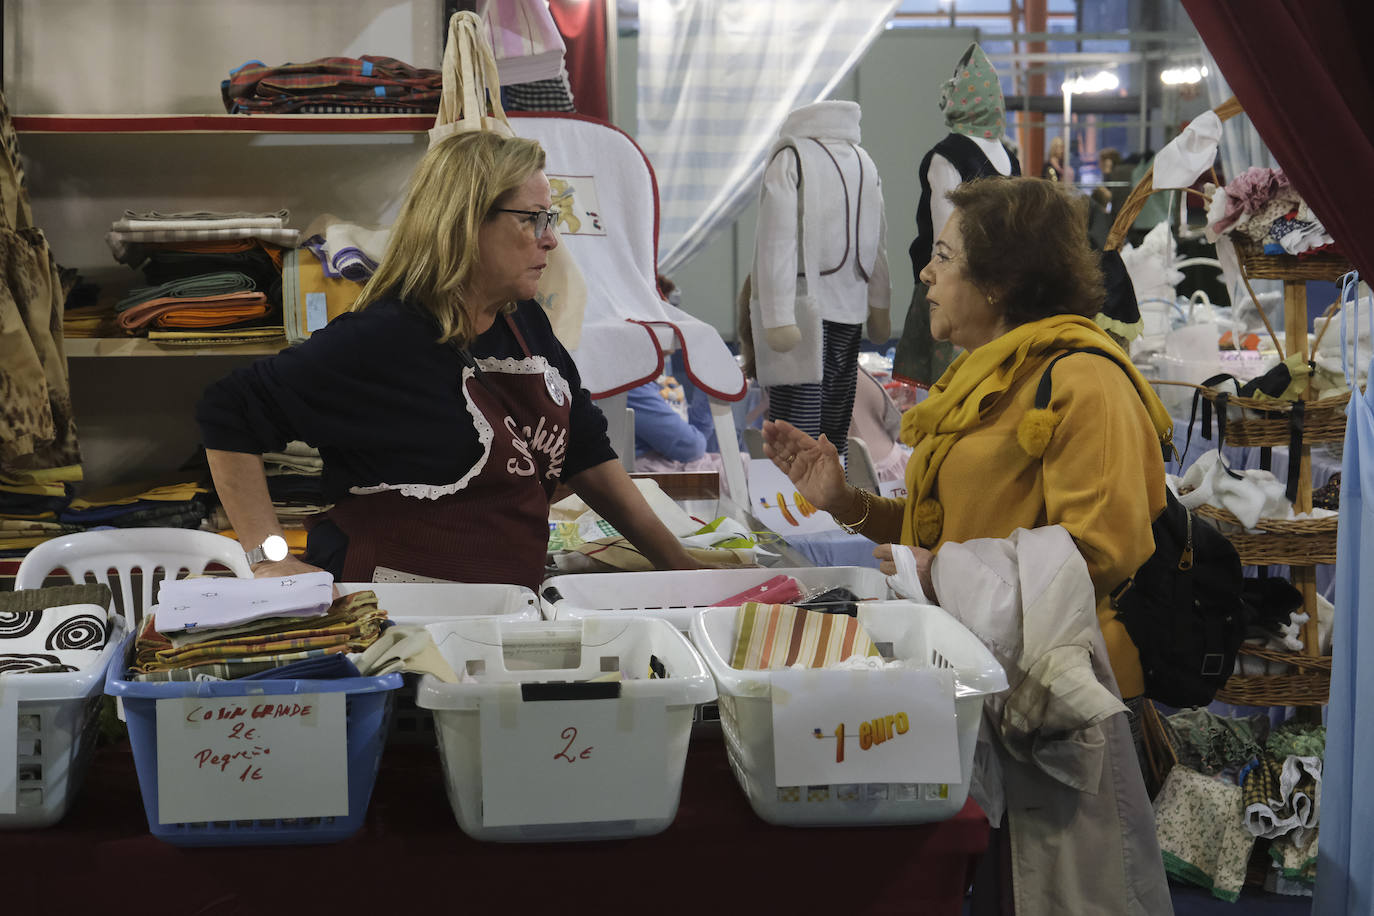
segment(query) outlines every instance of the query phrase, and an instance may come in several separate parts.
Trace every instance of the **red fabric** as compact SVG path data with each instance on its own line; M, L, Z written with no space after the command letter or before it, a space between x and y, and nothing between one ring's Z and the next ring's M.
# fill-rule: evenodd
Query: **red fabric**
M578 113L606 121L610 120L606 73L606 21L605 0L550 0L550 9L566 47L565 66L568 71L575 109Z
M689 747L677 817L661 835L620 841L531 845L475 842L460 831L446 797L438 753L433 747L391 746L386 749L363 827L349 840L320 846L178 848L149 834L129 744L99 748L71 813L51 829L0 832L4 912L39 914L98 913L115 907L144 916L418 912L582 913L608 909L649 914L701 913L844 913L960 915L967 868L986 847L990 828L973 800L948 822L908 827L797 829L770 826L755 816L731 775L721 740L696 736Z
M1307 0L1182 0L1186 10L1252 123L1304 200L1312 207L1341 249L1364 276L1374 277L1374 225L1368 217L1374 210L1374 185L1368 178L1374 171L1374 57L1367 49L1372 7L1365 2L1330 3Z

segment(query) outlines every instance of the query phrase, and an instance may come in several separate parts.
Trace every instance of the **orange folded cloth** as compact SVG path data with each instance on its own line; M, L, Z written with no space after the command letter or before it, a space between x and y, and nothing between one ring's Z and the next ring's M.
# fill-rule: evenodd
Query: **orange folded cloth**
M140 328L156 321L163 327L212 327L239 323L264 317L271 311L263 292L242 292L200 297L163 297L146 301L119 314L119 324L126 329ZM179 313L178 323L173 324L161 319L170 313Z

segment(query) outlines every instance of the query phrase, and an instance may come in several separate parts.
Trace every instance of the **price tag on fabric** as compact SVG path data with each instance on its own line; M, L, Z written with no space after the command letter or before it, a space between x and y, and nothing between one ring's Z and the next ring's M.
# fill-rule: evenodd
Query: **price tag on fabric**
M0 813L11 814L15 812L17 807L18 781L18 729L18 692L13 689L6 689L6 679L0 676Z
M327 300L326 294L319 292L308 292L305 297L306 301L306 331L312 333L324 327L328 323Z
M344 692L224 697L181 697L156 701L159 822L163 824L227 820L341 816L349 814L345 706Z
M954 711L952 671L932 669L842 670L831 669L786 669L772 673L771 687L776 785L793 786L841 783L958 783L962 781Z
M508 699L480 705L483 824L489 826L661 818L669 815L673 798L667 790L666 705L663 697L532 701L520 700L517 686Z

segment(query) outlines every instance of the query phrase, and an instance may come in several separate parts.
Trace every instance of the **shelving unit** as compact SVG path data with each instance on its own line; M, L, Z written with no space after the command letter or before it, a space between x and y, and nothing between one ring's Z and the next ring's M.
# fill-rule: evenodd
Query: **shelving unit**
M220 133L410 133L427 130L434 124L434 115L202 114L156 115L142 114L116 115L55 114L15 115L12 119L18 134L55 134Z
M1302 595L1302 611L1309 617L1302 630L1303 651L1297 659L1290 653L1264 653L1261 657L1274 661L1293 659L1293 672L1282 675L1235 675L1217 693L1217 700L1238 705L1313 706L1324 704L1329 687L1330 657L1321 658L1315 565L1335 561L1335 533L1333 520L1306 520L1271 527L1271 533L1233 538L1243 565L1289 564L1291 581ZM1245 274L1251 278L1282 280L1284 289L1285 345L1288 357L1296 354L1304 361L1309 359L1306 283L1310 280L1336 280L1351 267L1341 256L1324 255L1303 259L1288 255L1261 255L1256 251L1238 251ZM1298 515L1310 514L1312 507L1311 437L1305 435L1297 452L1290 449L1289 462L1298 462L1297 485L1292 507ZM1288 445L1286 430L1271 440L1246 443L1253 445ZM1305 409L1314 403L1310 382L1301 401ZM1285 545L1276 550L1265 541L1283 538Z

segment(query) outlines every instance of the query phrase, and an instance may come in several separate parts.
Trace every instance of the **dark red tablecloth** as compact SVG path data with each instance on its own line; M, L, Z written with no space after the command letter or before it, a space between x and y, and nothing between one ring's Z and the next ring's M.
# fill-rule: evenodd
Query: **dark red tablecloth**
M519 913L654 916L661 914L888 913L959 914L969 866L986 846L989 827L972 800L949 822L911 827L789 828L769 826L756 816L728 770L723 744L694 736L685 771L679 810L674 823L660 835L619 841L555 844L498 844L473 841L459 830L446 797L436 749L389 746L384 756L365 826L349 840L322 846L178 848L149 835L128 743L100 749L69 816L51 829L0 833L0 912L18 914L120 913L124 916L267 914L444 914Z

